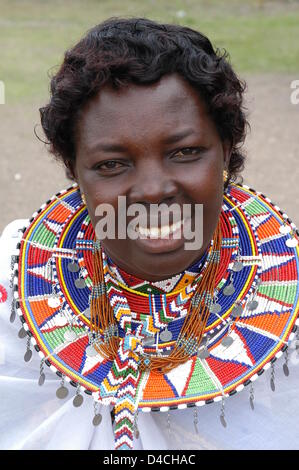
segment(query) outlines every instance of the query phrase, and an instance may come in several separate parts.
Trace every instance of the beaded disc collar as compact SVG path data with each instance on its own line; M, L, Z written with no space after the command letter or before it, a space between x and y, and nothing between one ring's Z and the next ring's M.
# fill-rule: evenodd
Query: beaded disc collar
M255 381L265 370L271 367L271 386L274 391L274 362L285 352L284 372L288 375L287 348L297 329L299 308L299 293L298 272L299 263L298 234L295 226L286 215L266 197L245 186L231 184L225 194L220 219L223 237L215 293L201 347L183 364L164 374L158 371L144 370L130 382L136 393L136 411L166 411L178 408L195 407L221 400L221 422L225 427L224 400ZM114 406L116 414L124 411L111 391L121 376L114 362L101 356L93 347L97 339L90 332L90 295L92 288L92 256L94 232L78 187L74 186L54 196L35 213L23 231L14 263L14 306L10 321L18 314L22 323L19 336L27 339L27 348L24 358L28 362L32 357L31 344L41 357L39 384L44 384L46 365L62 379L57 394L58 398L65 398L68 393L67 382L74 386L74 406L81 406L84 393L93 396L95 408L93 424L97 425L102 420L97 408L98 403ZM167 355L177 340L191 301L195 285L205 267L205 257L185 270L182 274L157 283L146 282L122 271L106 256L105 282L109 299L115 313L125 304L131 313L132 331L143 331L144 351L150 354ZM129 417L127 427L115 430L116 448L132 448L132 431ZM125 337L122 328L118 324L118 336ZM153 341L153 324L159 331ZM137 432L137 420L133 428ZM250 400L253 407L253 393Z

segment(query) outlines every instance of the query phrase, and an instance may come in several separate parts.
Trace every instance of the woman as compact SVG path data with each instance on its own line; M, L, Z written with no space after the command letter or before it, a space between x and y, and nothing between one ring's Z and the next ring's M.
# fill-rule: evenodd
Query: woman
M282 380L280 367L275 369L276 359L285 354L283 372L288 375L289 347L294 345L298 312L298 238L295 227L284 213L265 196L235 182L245 162L241 147L245 137L247 124L242 103L244 87L227 61L201 33L180 26L162 25L146 19L111 19L95 27L76 45L66 53L63 63L51 82L51 101L40 110L42 126L52 153L63 162L75 181L73 187L54 196L25 224L17 222L7 228L1 238L3 266L9 262L9 254L13 255L13 310L8 324L7 301L2 304L6 348L3 369L4 403L14 436L2 438L4 447L26 448L115 449L291 448L298 445L299 426L295 417L298 407L296 397L299 390L297 354L291 349L292 372L288 380ZM14 338L17 327L19 337L26 338L25 362L32 361L28 370L21 365L21 354ZM249 404L259 412L255 418L247 405L246 392L228 399L245 387L249 390ZM257 394L252 387L255 380L269 367L271 372L257 381ZM143 209L143 217L134 225L135 208ZM151 210L164 207L153 223ZM283 404L274 392L276 386L282 392ZM114 214L105 220L103 207ZM38 384L47 390L39 390L34 380L39 370ZM180 217L169 211L174 203ZM196 242L187 248L190 233ZM167 223L160 221L166 213L171 216ZM120 204L120 197L124 198L127 211ZM52 398L55 391L62 405ZM107 226L107 237L103 230L103 219ZM187 217L183 211L184 207L191 209ZM16 311L22 323L17 326ZM215 402L211 407L198 407Z

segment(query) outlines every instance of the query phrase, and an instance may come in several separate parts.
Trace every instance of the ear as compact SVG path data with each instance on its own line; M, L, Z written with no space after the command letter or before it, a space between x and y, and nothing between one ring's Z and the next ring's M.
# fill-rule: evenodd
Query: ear
M65 170L66 177L72 181L74 181L78 183L78 180L75 165L74 166L73 162L66 162L65 165L66 169Z
M223 156L224 168L228 169L232 151L232 143L227 140L226 140L222 142L223 152Z

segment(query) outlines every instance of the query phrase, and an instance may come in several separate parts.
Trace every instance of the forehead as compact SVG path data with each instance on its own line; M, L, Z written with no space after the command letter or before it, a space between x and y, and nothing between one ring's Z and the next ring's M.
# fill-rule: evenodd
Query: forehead
M190 84L177 74L162 77L159 82L149 85L139 85L129 84L125 87L118 89L113 89L110 85L106 85L81 111L77 129L77 137L80 142L87 145L99 137L124 138L131 138L142 137L146 135L161 135L173 130L174 127L190 125L195 125L205 128L210 124L205 105L198 93Z

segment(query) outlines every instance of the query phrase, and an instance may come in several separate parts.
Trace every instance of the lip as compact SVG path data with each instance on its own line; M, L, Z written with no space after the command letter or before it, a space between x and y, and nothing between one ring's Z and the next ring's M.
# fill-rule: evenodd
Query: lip
M185 239L183 235L183 227L188 224L190 224L192 219L188 218L190 219L185 220L175 232L171 233L166 237L155 238L151 238L143 236L142 238L138 237L135 242L140 248L146 252L151 253L159 253L170 252L178 249L185 243ZM178 233L180 233L180 237L177 237ZM177 238L173 238L175 234Z

